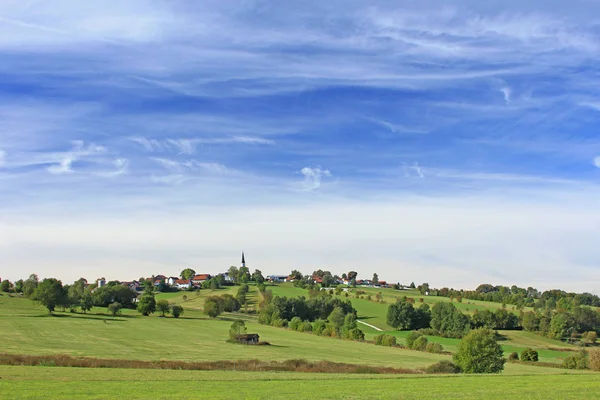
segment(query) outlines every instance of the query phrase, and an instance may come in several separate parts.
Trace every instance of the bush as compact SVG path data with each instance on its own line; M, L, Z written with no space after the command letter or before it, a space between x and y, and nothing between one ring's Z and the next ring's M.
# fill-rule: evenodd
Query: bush
M393 335L382 334L380 335L375 336L375 344L378 345L391 347L396 345L397 344L396 339Z
M425 372L431 374L453 374L460 373L460 368L449 360L444 360L437 363L431 365L425 369Z
M348 339L360 341L364 341L364 336L365 338L364 332L358 328L353 328L346 332L345 338Z
M409 333L409 334L406 338L406 346L409 348L413 348L413 343L414 345L415 340L422 336L421 332L413 331Z
M539 360L538 353L537 351L531 348L527 348L521 352L521 361L525 361L536 362Z
M413 344L412 349L421 351L425 351L427 347L428 341L428 339L424 336L420 336L415 340Z
M581 351L577 353L569 356L563 360L563 367L569 369L586 369L588 366L588 357L586 351Z
M312 325L310 322L306 321L304 322L298 326L298 331L301 332L312 332Z
M434 353L439 354L443 352L443 347L441 344L437 343L428 343L426 346L426 351L430 353Z
M588 353L588 367L593 370L598 371L600 371L600 348L593 348L595 349L591 349Z
M288 321L284 319L278 318L277 318L272 321L271 320L271 325L275 327L287 327L288 325Z
M184 311L182 306L178 305L173 305L171 309L172 316L175 318L179 318L183 313Z
M318 335L322 335L326 328L326 322L322 320L316 320L313 324L312 331Z
M288 327L289 325L289 328L295 331L298 331L300 326L303 322L301 318L297 317L293 317L290 321Z
M384 337L382 341L382 345L385 346L392 347L397 345L396 337L395 337L391 335L384 335Z
M464 373L498 373L502 371L506 360L503 357L503 351L501 347L496 341L494 331L487 328L480 328L470 332L463 338L459 344L457 352L453 356L453 360L461 369Z
M108 311L114 316L115 316L120 313L121 308L122 310L122 305L116 301L108 306Z
M517 352L513 352L508 356L508 360L511 361L517 361L519 360L519 356Z

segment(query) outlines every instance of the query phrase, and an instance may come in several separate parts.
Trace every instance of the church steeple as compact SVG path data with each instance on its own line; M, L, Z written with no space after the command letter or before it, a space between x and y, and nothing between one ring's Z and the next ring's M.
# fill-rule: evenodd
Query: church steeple
M244 253L243 251L242 254L241 267L245 267L246 266Z

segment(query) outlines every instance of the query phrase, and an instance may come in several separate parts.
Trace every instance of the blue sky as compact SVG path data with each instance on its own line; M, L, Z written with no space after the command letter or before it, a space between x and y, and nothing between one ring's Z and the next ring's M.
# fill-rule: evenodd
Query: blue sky
M273 2L269 1L5 1L0 6L0 275L14 280L34 272L70 281L83 276L126 280L157 273L176 274L185 267L216 273L237 262L242 249L248 253L248 265L269 274L328 269L340 274L354 268L365 278L377 272L384 280L469 288L483 282L600 292L600 213L598 180L600 176L600 2L596 0L527 2L505 1L418 1Z

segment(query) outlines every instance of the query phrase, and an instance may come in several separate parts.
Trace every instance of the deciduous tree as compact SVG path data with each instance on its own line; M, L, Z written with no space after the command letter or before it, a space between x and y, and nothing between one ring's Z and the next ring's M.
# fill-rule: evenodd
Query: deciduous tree
M461 369L464 373L498 373L503 370L505 361L502 356L503 352L502 348L496 341L494 331L487 328L480 328L470 332L463 338L459 344L457 352L453 356L454 361Z
M56 307L64 303L67 295L63 287L62 282L54 278L46 278L40 283L35 290L35 300L39 301L42 305L48 309L49 313L52 313Z

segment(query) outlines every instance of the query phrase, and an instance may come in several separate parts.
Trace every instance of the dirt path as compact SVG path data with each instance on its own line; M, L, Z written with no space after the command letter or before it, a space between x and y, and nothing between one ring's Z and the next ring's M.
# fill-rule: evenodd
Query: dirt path
M383 330L375 326L365 322L359 320L355 321L357 322L370 327L376 330L377 331L381 331L379 332L383 331Z

